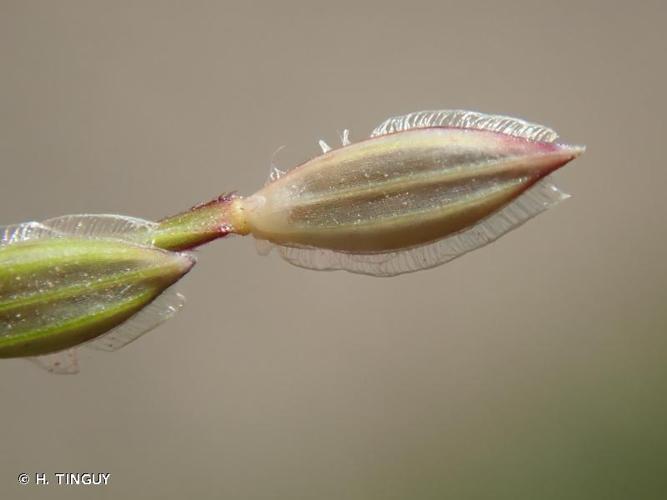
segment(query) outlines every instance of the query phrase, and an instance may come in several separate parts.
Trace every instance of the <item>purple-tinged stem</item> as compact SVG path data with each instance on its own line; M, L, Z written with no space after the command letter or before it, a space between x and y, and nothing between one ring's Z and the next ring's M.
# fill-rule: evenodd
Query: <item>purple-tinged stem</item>
M181 251L191 249L225 236L234 231L230 222L230 212L232 203L235 197L231 195L223 195L207 203L198 205L183 213L159 221L157 230L151 234L153 246L172 251Z

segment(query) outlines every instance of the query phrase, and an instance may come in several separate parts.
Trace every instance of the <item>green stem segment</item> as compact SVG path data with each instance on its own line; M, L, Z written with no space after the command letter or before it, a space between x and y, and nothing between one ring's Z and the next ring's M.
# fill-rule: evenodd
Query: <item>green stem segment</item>
M151 234L152 244L159 248L172 251L181 251L191 249L218 238L224 237L233 231L230 221L230 213L233 196L229 195L224 195L205 204L198 205L186 212L159 221L158 229Z

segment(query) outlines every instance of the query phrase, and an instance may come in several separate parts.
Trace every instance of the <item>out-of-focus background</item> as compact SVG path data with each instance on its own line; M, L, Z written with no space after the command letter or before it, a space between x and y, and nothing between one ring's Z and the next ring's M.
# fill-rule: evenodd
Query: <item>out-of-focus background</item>
M57 498L392 500L479 499L667 499L667 264L667 166L664 160L667 8L663 2L324 2L117 2L0 0L0 224L36 220L67 213L118 213L156 219L233 189L247 195L264 184L275 149L288 145L273 161L286 168L315 154L319 137L336 144L339 131L348 126L357 141L389 115L431 108L463 108L514 115L555 127L566 141L588 144L588 153L559 173L561 182L574 198L485 248L438 268L390 279L302 270L272 257L259 257L250 238L229 238L200 250L198 267L178 286L190 299L181 315L118 353L83 353L79 376L52 376L21 360L0 361L0 499ZM20 472L111 472L108 487L18 486Z

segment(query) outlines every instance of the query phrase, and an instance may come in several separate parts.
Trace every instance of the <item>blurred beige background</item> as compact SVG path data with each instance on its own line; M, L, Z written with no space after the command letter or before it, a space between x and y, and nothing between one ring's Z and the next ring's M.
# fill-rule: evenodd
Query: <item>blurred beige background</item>
M51 498L395 500L468 499L662 499L667 497L667 315L665 113L666 6L661 2L326 2L44 2L0 0L0 224L71 213L112 212L156 219L233 189L248 194L264 183L273 151L286 144L276 161L285 168L316 153L316 139L337 142L337 131L349 126L356 140L389 115L430 108L466 108L513 115L554 126L566 141L588 144L588 153L562 171L559 180L575 197L491 245L440 268L390 279L308 271L256 254L252 240L234 237L201 249L199 266L179 285L190 301L181 315L121 352L83 354L81 375L53 377L18 359L0 362L0 499ZM111 472L107 488L17 486L19 472Z

